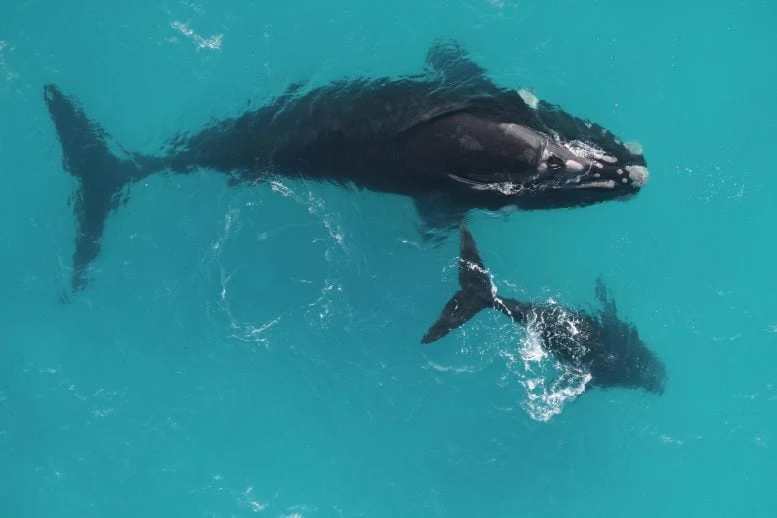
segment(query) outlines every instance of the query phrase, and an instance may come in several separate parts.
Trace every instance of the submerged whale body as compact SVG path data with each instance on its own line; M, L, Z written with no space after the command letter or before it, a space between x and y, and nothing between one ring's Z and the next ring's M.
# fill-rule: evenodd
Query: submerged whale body
M667 380L664 363L642 341L635 326L620 319L613 299L609 297L604 283L599 278L596 288L596 294L603 307L596 315L550 303L536 304L497 296L489 274L481 258L474 239L463 223L460 227L459 289L444 307L438 319L428 330L420 342L427 344L437 341L478 314L482 310L490 307L503 313L524 327L532 327L537 333L545 350L567 365L592 376L585 389L592 387L608 388L617 387L641 389L651 393L663 394Z
M72 288L76 292L87 284L87 270L99 254L107 218L128 195L128 188L135 182L157 172L184 174L203 168L225 173L234 185L277 177L329 182L344 186L411 197L428 228L452 229L470 209L497 210L513 207L526 210L573 207L632 197L646 184L648 173L644 156L597 124L572 116L557 106L536 99L529 93L496 86L457 43L439 42L429 50L424 72L399 78L347 79L312 88L296 83L268 105L210 125L195 134L174 135L156 157L125 150L96 122L88 118L78 102L52 84L44 85L44 97L62 147L64 168L77 179L78 189L74 198L77 233L73 257Z

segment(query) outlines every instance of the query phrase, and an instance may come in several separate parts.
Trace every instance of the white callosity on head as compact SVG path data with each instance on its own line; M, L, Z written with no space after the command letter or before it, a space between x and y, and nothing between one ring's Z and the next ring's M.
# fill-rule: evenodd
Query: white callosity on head
M647 183L649 175L646 167L637 165L630 165L625 168L628 173L629 177L633 184L640 187L645 185Z
M562 145L574 154L595 163L601 161L612 164L617 162L617 158L609 155L601 149L593 144L578 140L574 140Z
M567 160L565 163L565 167L567 171L574 172L581 172L584 170L584 166L580 163L574 160Z

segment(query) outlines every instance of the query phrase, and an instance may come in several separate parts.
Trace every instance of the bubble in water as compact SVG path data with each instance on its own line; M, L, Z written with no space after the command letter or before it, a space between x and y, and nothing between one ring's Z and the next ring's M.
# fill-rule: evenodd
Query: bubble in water
M582 394L591 378L591 374L573 366L559 362L546 351L542 343L541 330L544 322L535 320L527 326L525 337L519 341L519 355L503 350L500 355L506 360L508 369L512 375L516 376L521 384L526 390L526 400L520 404L532 419L545 422L561 413L566 403L572 401ZM561 319L570 315L560 315ZM575 323L570 321L570 326Z

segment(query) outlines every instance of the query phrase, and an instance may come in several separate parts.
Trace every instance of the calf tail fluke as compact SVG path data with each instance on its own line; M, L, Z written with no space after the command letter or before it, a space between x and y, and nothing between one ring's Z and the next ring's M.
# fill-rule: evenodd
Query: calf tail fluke
M492 290L491 278L481 260L474 238L463 223L460 226L460 248L458 280L460 288L447 303L444 307L438 319L430 328L420 342L426 344L440 339L456 328L468 321L483 309L493 305L495 301L495 294Z

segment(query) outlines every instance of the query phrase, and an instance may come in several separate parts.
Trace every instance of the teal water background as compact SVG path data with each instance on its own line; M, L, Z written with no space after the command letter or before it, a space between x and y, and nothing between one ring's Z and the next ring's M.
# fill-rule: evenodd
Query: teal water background
M470 0L466 1L128 2L3 0L0 10L0 517L266 516L319 517L773 516L777 507L777 279L774 223L777 218L777 95L777 4L767 1L674 2ZM130 202L110 219L90 288L67 306L57 299L69 279L74 228L69 199L75 183L61 168L61 151L42 98L42 84L55 81L126 147L152 152L177 130L191 129L277 95L290 81L416 72L435 38L457 38L500 84L533 88L536 94L643 144L652 179L638 199L577 210L472 216L471 228L501 291L529 298L551 298L567 304L592 304L594 280L602 274L621 308L667 365L670 382L662 398L628 390L593 391L578 398L529 386L541 365L527 369L521 356L532 351L524 333L497 314L483 314L439 344L421 346L418 341L455 288L456 239L434 249L419 242L413 205L405 199L294 182L235 189L207 170L188 177L153 177L134 188Z

